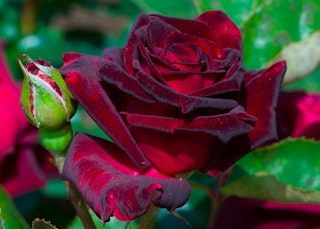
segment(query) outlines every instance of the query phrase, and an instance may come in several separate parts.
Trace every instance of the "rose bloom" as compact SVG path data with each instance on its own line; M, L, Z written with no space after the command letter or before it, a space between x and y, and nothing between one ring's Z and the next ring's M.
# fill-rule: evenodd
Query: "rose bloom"
M142 215L147 209L151 201L155 206L167 208L170 212L185 203L189 199L190 188L187 182L178 178L178 175L198 170L215 175L225 170L244 155L257 147L277 139L275 112L279 90L286 67L284 62L279 62L267 69L259 71L246 70L243 65L243 51L241 34L238 28L222 11L208 11L192 20L153 15L142 14L134 25L124 48L107 48L100 57L74 53L64 54L64 66L60 69L66 80L69 89L92 118L105 132L111 138L112 142L79 133L75 137L69 149L63 173L64 178L75 184L95 213L105 222L113 215L124 221L130 221Z
M14 197L42 187L46 184L46 180L57 175L57 171L49 160L50 154L39 145L37 139L38 138L37 129L32 126L25 117L19 102L20 90L20 86L14 83L5 60L4 51L4 43L0 41L0 91L4 95L0 97L0 177L0 183L10 195Z
M320 224L319 220L320 214L320 205L308 204L289 204L273 202L268 202L257 200L234 197L230 197L224 202L218 215L215 229L222 229L274 229L313 229L320 228Z
M295 138L300 137L315 138L313 139L320 140L320 93L309 93L302 91L292 91L290 92L282 92L280 95L278 109L278 130L280 138L284 138L290 136Z

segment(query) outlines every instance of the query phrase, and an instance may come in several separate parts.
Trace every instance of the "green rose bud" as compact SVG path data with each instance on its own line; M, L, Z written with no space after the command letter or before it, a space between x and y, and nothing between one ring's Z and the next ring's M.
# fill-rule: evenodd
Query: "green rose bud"
M71 117L75 114L77 105L76 101L68 89L65 82L58 69L54 68L49 62L42 60L33 60L26 55L24 61L18 60L21 68L24 74L24 79L21 98L21 104L25 114L32 123L39 128L52 129L57 129L70 121Z

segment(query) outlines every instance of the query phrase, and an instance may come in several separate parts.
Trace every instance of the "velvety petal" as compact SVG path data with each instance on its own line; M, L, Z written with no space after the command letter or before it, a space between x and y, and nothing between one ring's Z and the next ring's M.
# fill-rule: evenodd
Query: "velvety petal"
M231 140L225 147L224 151L218 151L214 159L208 167L204 171L214 175L227 169L244 155L249 152L258 147L278 139L277 138L276 116L275 111L277 104L277 100L281 85L281 84L286 68L285 62L280 62L265 70L256 72L250 71L246 72L245 79L245 89L241 89L245 92L243 96L246 112L251 115L257 118L254 129L247 135L242 135Z
M159 19L167 23L183 33L191 35L197 37L209 39L210 37L210 24L208 27L208 24L200 20L186 19L177 18L173 17L169 17L161 15L150 14L149 16L151 20L154 18L158 20Z
M182 61L183 62L199 62L201 56L198 54L205 54L213 59L218 57L218 54L223 50L219 50L214 41L208 40L207 38L199 37L198 34L193 35L180 30L176 27L174 27L166 22L159 19L153 19L148 25L148 30L146 31L148 35L148 49L154 54L162 57L166 57L169 61L169 63ZM179 61L175 61L166 54L175 54ZM139 38L145 37L145 34L141 34Z
M196 19L204 22L211 28L209 29L211 38L221 49L226 48L230 48L239 50L242 54L242 39L240 31L234 23L230 20L226 14L221 11L208 11L198 16Z
M142 115L134 114L122 113L129 124L133 126L167 132L168 133L174 134L175 131L180 130L195 132L206 133L216 137L223 142L226 143L231 139L236 136L247 134L253 130L254 126L255 118L246 114L245 112L239 113L230 111L232 112L225 114L209 116L199 116L194 118L190 120L186 119L169 117L154 116Z
M139 28L144 26L148 24L150 20L147 14L141 14L137 19L129 35L127 43L123 53L123 62L124 70L128 72L129 74L133 76L135 75L135 71L132 64L134 59L139 59L138 46L137 40L138 38L135 31Z
M224 76L219 81L214 84L213 84L208 87L203 87L202 89L192 92L191 95L196 96L212 96L220 94L229 92L240 91L242 82L243 82L244 74L245 70L240 61L241 56L239 52L234 50L229 52L224 60L219 63L223 66L218 66L221 67L226 68L228 69Z
M147 29L146 34L137 34L140 38L145 36L147 35L148 40L147 38L148 45L151 49L160 48L164 51L166 48L168 44L167 45L167 40L170 35L171 34L175 32L179 32L181 33L178 29L162 20L156 17L151 16L148 25Z
M246 96L246 109L247 113L256 117L257 121L254 129L249 135L251 146L251 150L266 143L277 139L277 135L276 118L275 109L277 105L278 97L281 85L286 69L286 63L283 61L275 64L269 68L265 70L258 72L252 75L249 71L245 76L245 82L247 95Z
M120 65L115 62L108 60L103 59L100 63L99 76L100 74L101 79L108 83L116 86L122 91L134 97L147 103L152 103L156 101L144 91L143 91L138 83L137 79L130 75L125 71L123 69Z
M221 151L224 144L216 138L211 135L204 133L196 132L180 131L178 130L173 134L166 132L131 126L131 132L142 151L152 163L160 172L169 176L173 176L177 174L182 174L201 169L207 166L218 151Z
M98 75L98 67L100 59L97 57L86 55L65 65L60 69L61 73L65 76L68 87L72 93L86 110L88 113L113 141L121 147L141 170L151 165L146 159L138 147L121 118L103 87L100 77Z
M139 217L145 213L151 202L156 206L166 208L171 211L178 207L182 206L188 200L190 193L190 187L186 181L179 179L166 176L158 172L152 168L143 174L137 171L131 161L124 152L119 149L115 144L107 141L79 133L75 137L69 149L63 171L63 177L75 184L89 205L102 220L104 222L109 221L110 217L114 216L120 220L125 221L130 221Z
M137 41L141 56L142 57L144 58L146 67L141 66L142 62L143 64L142 58L138 61L135 62L137 67L138 64L139 66L139 70L141 69L151 75L151 74L155 76L158 80L164 84L166 84L166 81L162 75L157 69L155 65L153 63L148 53L148 52L147 48L145 48L139 38Z
M144 73L139 71L137 74L137 78L140 85L146 92L156 98L158 101L172 105L172 106L181 107L182 113L188 113L196 109L202 108L211 109L215 109L223 111L230 110L237 106L237 102L233 100L223 99L213 99L202 97L195 97L177 93L177 92L166 86L161 84Z

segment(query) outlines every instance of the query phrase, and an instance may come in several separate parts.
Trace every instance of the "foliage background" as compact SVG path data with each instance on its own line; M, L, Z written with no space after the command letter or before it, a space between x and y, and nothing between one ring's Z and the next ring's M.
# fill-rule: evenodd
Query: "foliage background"
M246 68L255 69L260 69L264 67L291 43L300 42L304 40L312 34L320 31L320 4L318 0L176 0L163 0L159 1L147 0L67 0L63 1L49 0L0 0L0 39L6 41L6 53L11 69L16 80L20 81L22 76L16 60L19 55L26 52L34 59L41 58L49 61L58 68L62 65L61 53L73 51L96 55L100 55L103 49L107 47L124 45L131 27L137 17L141 13L156 13L185 18L193 18L202 12L214 9L224 10L242 31L244 43L244 60ZM292 198L307 203L306 191L310 194L315 202L320 203L320 184L318 176L318 165L308 166L314 161L319 161L320 144L310 140L295 140L291 139L267 149L261 149L240 161L236 166L229 182L222 190L225 195L233 195L235 190L241 190L244 196L288 202L290 199L281 197L280 192L278 196L264 196L256 192L248 192L248 180L253 181L250 187L253 191L257 185L265 185L267 189L274 187L287 193L288 185L294 189L295 194ZM2 216L9 222L18 213L13 209L16 207L29 224L37 217L49 220L59 228L81 228L78 220L74 218L74 212L67 200L64 186L60 180L51 180L44 189L33 192L15 199L12 205L4 192L0 191L0 204ZM207 187L215 187L215 178L196 173L191 178L192 182L199 184L193 191L189 202L176 212L189 221L193 228L205 228L209 217L210 205L210 200L206 192ZM284 91L300 89L315 92L320 91L320 71L319 67L320 57L320 43L315 40L314 52L305 54L315 61L317 67L310 67L308 74L300 75L302 79L284 87ZM80 107L78 113L72 120L75 130L79 130L102 137L107 137L91 120ZM186 223L169 214L162 209L157 219L156 228L189 228ZM123 228L126 224L113 220L105 228ZM285 158L288 162L279 173L276 169L277 163ZM298 174L304 174L304 179L308 178L316 180L310 187ZM293 56L299 58L298 53L303 53L306 48L303 44ZM96 217L98 227L103 227ZM7 228L19 228L6 224ZM131 229L136 226L132 222ZM306 164L300 164L302 159ZM288 63L288 67L295 66ZM307 148L309 153L305 154Z

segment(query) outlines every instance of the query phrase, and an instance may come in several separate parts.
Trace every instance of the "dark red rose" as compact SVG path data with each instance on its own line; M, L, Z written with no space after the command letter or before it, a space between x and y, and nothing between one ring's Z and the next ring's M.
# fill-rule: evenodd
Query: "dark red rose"
M280 138L284 138L290 136L295 138L298 137L302 137L313 138L319 140L320 138L320 93L307 93L303 91L293 91L291 92L282 92L280 95L278 109L278 130Z
M217 229L272 229L282 229L286 228L299 229L312 229L320 228L320 224L319 220L320 214L320 206L313 204L288 204L273 202L268 202L257 200L234 197L230 197L225 201L217 218L217 223L215 227Z
M70 90L99 126L107 133L123 156L119 159L115 159L118 163L127 165L130 159L130 170L143 177L151 168L167 177L196 170L217 174L226 169L245 154L257 147L277 139L275 112L280 85L286 68L284 62L280 62L267 69L259 71L249 71L244 68L242 57L242 41L239 29L222 11L209 11L192 20L144 14L139 17L130 34L127 44L124 48L107 48L101 57L70 53L64 55L65 64L61 69ZM95 160L101 161L101 157L93 159L95 150L86 147L87 153L79 152L81 141L98 141L81 135L76 137L69 151L64 172L65 177L75 183L91 204L95 201L107 184L89 195L83 192L88 189L89 175L84 170L86 160L79 155L90 155L91 164ZM106 171L112 178L117 176L109 171L108 162L99 168ZM105 150L105 154L113 155L115 150L108 146ZM101 208L96 205L92 207L102 216ZM177 179L170 178L173 186ZM109 213L102 219L108 219ZM112 169L117 170L117 165Z
M11 196L17 196L44 186L48 178L57 177L58 172L50 161L51 155L38 144L38 138L37 129L32 126L24 115L19 103L19 98L21 89L18 85L14 83L6 62L4 55L4 44L0 42L0 90L3 96L0 97L0 179L0 183Z

